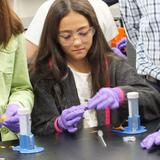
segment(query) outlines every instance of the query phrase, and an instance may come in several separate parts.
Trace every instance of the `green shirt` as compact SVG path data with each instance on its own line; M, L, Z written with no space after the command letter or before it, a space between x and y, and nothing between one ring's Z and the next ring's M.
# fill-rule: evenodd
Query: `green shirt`
M34 98L28 72L26 54L25 45L25 41L22 34L21 34L17 36L12 36L7 46L4 49L2 45L0 45L0 115L4 114L6 110L8 104L19 104L20 107L26 107L30 109L31 112L33 105L33 98ZM16 139L17 137L14 133L4 126L2 126L1 130L0 128L2 141L11 140Z

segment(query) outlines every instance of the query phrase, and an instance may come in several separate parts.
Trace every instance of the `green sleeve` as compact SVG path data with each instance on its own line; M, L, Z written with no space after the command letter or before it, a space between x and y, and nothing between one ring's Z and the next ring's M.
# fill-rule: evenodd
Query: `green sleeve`
M33 101L34 97L33 95L32 88L29 77L27 63L26 54L25 41L23 36L22 34L18 36L17 35L18 46L15 54L15 58L14 65L12 81L11 88L11 94L9 100L9 104L15 103L19 103L21 106L29 108L31 112L33 105Z

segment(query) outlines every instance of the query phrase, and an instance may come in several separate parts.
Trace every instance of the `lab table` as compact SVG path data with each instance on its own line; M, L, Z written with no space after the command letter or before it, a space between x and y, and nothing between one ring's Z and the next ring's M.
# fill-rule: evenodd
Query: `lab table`
M155 148L154 150L150 151L143 150L140 146L140 142L145 136L154 131L159 121L154 121L146 125L146 127L148 130L146 133L134 135L137 141L129 142L125 142L122 138L129 135L122 135L115 133L113 133L110 127L103 126L99 128L94 128L81 130L74 134L64 133L56 135L46 136L41 137L35 136L36 144L38 146L44 147L45 150L42 152L34 154L22 154L11 149L11 146L16 146L20 142L16 141L0 142L0 158L5 158L5 160L160 160L160 147ZM104 139L107 145L106 148L100 139L97 135L97 130L102 129Z

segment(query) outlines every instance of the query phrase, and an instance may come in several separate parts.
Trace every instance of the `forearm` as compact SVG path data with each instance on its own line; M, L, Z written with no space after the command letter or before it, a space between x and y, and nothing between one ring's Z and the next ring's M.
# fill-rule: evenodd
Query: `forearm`
M27 58L28 64L29 64L34 62L36 57L36 51L38 47L38 46L32 43L31 41L27 40L26 41L27 54Z
M30 81L28 72L26 56L25 53L24 40L22 35L20 35L17 37L18 43L18 47L15 53L14 66L12 78L11 90L10 92L9 103L13 103L16 102L20 103L22 107L29 107L30 109L31 110L33 106L33 101L34 95L33 97L32 87Z

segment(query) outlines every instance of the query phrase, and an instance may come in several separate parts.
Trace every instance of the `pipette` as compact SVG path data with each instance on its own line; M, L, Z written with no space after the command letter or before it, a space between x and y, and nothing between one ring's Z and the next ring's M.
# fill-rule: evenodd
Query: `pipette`
M97 132L100 139L104 146L105 147L107 147L107 145L103 137L103 131L102 130L98 130L98 132Z

